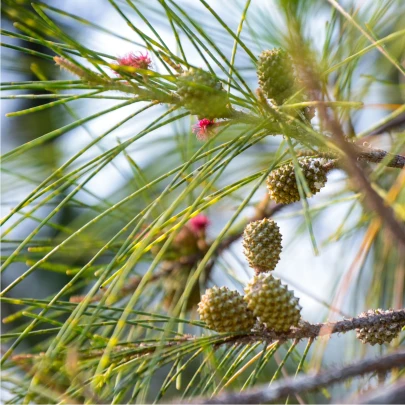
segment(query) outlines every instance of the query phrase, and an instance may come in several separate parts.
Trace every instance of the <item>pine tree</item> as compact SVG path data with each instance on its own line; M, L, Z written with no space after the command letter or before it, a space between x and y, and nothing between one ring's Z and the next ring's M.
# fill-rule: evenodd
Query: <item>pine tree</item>
M231 3L113 0L90 2L77 9L77 3L3 0L3 98L7 118L3 118L2 195L2 303L3 307L2 392L7 393L6 403L112 403L220 402L224 403L347 402L388 401L399 385L405 359L403 348L405 319L403 280L405 241L405 150L401 118L404 113L404 1L366 3L313 0ZM265 224L266 232L257 232L253 224ZM283 392L267 388L277 380ZM356 383L336 385L350 378Z

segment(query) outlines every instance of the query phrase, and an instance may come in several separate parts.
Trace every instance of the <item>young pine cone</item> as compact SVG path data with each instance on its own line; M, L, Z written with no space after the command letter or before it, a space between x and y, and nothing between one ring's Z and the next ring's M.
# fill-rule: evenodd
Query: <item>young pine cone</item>
M296 92L295 87L296 80L292 61L287 52L279 48L277 49L267 50L262 52L259 57L257 69L258 79L259 85L266 97L274 100L277 104L281 104Z
M255 275L244 290L246 294L244 298L249 308L255 316L259 318L260 322L265 324L267 328L272 329L277 332L287 332L291 326L297 326L301 317L300 312L302 307L298 304L299 299L295 297L293 291L289 291L287 285L283 285L279 279L274 278L270 273Z
M384 343L389 343L398 336L401 330L404 325L400 323L395 323L389 322L386 320L382 319L373 325L357 329L356 330L356 335L359 340L364 344L368 343L372 345L378 344L381 345ZM381 314L387 314L392 311L386 310L378 309L376 310L369 310L361 314L360 317L364 317L373 316Z
M222 88L222 84L213 76L209 73L201 69L190 69L179 76L177 83L178 90L177 93L180 98L183 105L192 114L196 115L200 118L213 119L226 117L230 115L230 110L227 105L229 101L227 94Z
M207 289L205 294L198 305L198 310L201 320L205 321L208 326L218 332L231 332L248 331L255 325L255 319L252 312L247 307L247 305L242 296L236 291L232 291L225 287L214 287L210 289Z
M243 236L243 241L244 253L249 263L250 267L254 268L257 273L274 270L279 260L282 247L281 244L282 236L276 223L272 220L265 218L266 219L250 222L245 228Z
M267 186L271 199L278 203L289 204L300 200L300 196L296 179L293 161L271 172L267 180ZM325 184L327 180L327 171L318 159L308 158L300 158L298 163L306 180L308 187L312 194L316 194Z

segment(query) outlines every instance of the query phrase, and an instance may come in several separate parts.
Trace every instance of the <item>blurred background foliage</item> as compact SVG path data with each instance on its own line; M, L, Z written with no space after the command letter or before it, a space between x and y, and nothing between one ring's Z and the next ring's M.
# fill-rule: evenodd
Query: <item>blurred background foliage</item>
M149 52L156 75L148 79L152 84L171 92L176 72L161 59L163 52L185 68L193 66L214 72L230 92L233 105L244 111L258 111L256 59L262 50L282 47L299 53L292 40L297 33L313 53L327 99L336 102L335 112L348 137L396 153L404 152L405 137L401 125L373 136L373 132L382 122L389 123L393 112L404 111L405 2L398 0L368 2L307 0L241 1L189 1L97 0L68 2L4 0L2 6L2 153L2 191L3 235L2 245L3 393L9 403L20 403L24 398L36 403L87 402L116 403L166 401L174 397L217 394L223 390L246 388L288 375L395 350L404 337L380 348L363 346L352 333L314 342L310 348L305 341L292 346L290 341L270 348L263 344L225 345L226 337L209 331L198 319L195 305L206 286L225 285L240 292L252 274L242 254L240 232L257 213L266 195L264 174L292 156L284 136L271 136L247 124L221 125L216 136L202 143L191 130L198 118L177 107L135 99L133 94L102 89L54 65L54 55L69 55L83 67L115 79L110 64L129 52ZM283 234L283 253L274 273L293 288L303 307L303 318L313 323L339 319L372 308L403 308L405 254L376 215L363 207L362 195L343 170L333 170L323 191L306 202L288 205L273 215ZM361 163L377 191L387 196L401 222L405 220L404 170ZM363 379L305 396L304 401L324 403L376 386L376 379ZM201 212L210 223L196 241L184 236L190 219ZM313 130L322 133L318 115L312 121ZM293 154L304 148L296 142ZM290 402L300 402L303 398L291 397ZM348 13L342 15L336 3Z

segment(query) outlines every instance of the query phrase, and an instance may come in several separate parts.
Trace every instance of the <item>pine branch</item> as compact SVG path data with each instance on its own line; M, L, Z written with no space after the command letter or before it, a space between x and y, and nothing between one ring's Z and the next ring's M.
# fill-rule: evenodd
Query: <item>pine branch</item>
M55 56L54 59L58 65L86 81L92 83L101 85L106 90L116 90L131 94L134 94L147 100L151 100L171 104L178 104L181 102L174 93L169 94L161 92L156 87L153 91L143 89L131 81L126 83L112 80L108 80L93 72L84 70L73 63L61 57ZM378 163L384 160L390 154L384 150L368 148L354 147L356 153L358 158L373 163ZM257 124L263 121L262 117L249 113L247 113L231 108L230 113L230 121L224 116L225 122ZM387 162L387 167L402 168L405 166L405 157L400 155L392 155L392 159ZM283 133L283 126L280 127L274 119L270 119L266 126L270 132L269 134L275 135L279 132ZM299 140L305 139L296 130L288 135ZM325 103L320 102L316 103L321 111L326 112ZM278 114L271 109L270 116L275 115L280 118ZM329 156L336 156L333 153ZM315 142L316 138L311 140ZM328 153L324 154L325 158Z
M397 154L392 154L384 150L376 148L372 148L367 142L363 143L364 146L358 146L351 144L353 150L356 154L357 159L366 161L370 163L380 163L385 160L389 160L385 162L387 167L396 168L400 168L400 169L405 167L405 156ZM323 158L328 159L338 159L339 157L337 153L331 152L319 152L310 150L312 151L301 151L297 153L297 156L307 156Z
M379 163L386 159L391 158L387 161L386 166L394 168L405 168L405 156L399 155L394 155L387 152L381 149L373 148L369 147L365 148L357 146L358 147L354 147L354 150L357 155L358 159L364 160L373 163Z
M339 148L345 153L344 166L347 171L356 182L359 188L364 192L365 196L364 203L371 210L376 212L381 218L393 235L401 244L405 246L405 231L404 226L397 221L392 208L386 205L384 201L372 187L364 172L357 163L357 156L351 145L345 141L345 137L341 128L337 121L329 116L325 110L322 111L322 115L325 123L328 125L332 132L334 141Z
M322 336L329 336L336 333L344 333L353 330L372 326L381 323L387 324L397 323L404 327L405 323L405 308L391 311L384 314L360 316L359 317L344 319L340 321L332 323L331 322L312 324L303 321L300 326L291 328L288 332L277 332L263 328L254 332L242 335L240 334L229 339L226 343L237 342L245 344L252 343L260 341L270 343L277 340L282 341L293 339L303 339L316 338Z
M116 90L131 94L134 94L147 100L157 101L169 104L178 104L181 102L174 93L166 94L156 88L152 91L141 88L132 81L127 83L111 80L107 80L99 75L90 71L85 71L71 62L55 55L54 60L58 65L83 79L95 84L99 84L106 90ZM373 163L379 163L391 155L387 152L381 149L365 148L353 146L353 157L355 153L357 158L363 160ZM263 121L262 117L250 113L246 113L232 108L230 110L230 121L224 116L225 122L257 124ZM326 105L322 102L316 102L322 117L328 117L328 124L332 132L332 138L337 136L336 132L339 128L337 122L333 122L326 114ZM392 159L387 162L387 167L402 168L405 166L405 157L400 155L392 155ZM275 135L280 132L283 133L283 125L279 126L275 120L271 119L264 125L269 129L271 135ZM300 141L307 139L303 135L296 131L290 131L289 136ZM345 141L342 150L347 154L348 150L352 145ZM275 115L280 119L279 115L271 108L270 116ZM329 156L336 156L332 152ZM338 137L344 139L343 135ZM329 153L324 154L325 158ZM311 140L316 143L316 139ZM360 175L356 172L358 177Z
M276 383L269 387L268 385L240 393L226 393L213 398L208 399L200 398L192 402L196 404L216 404L221 403L226 404L230 403L235 404L248 404L267 403L275 401L288 396L310 391L342 381L354 377L370 373L387 371L396 368L405 366L405 351L398 352L377 358L364 360L339 369L327 370L322 370L316 374L299 377L293 380L287 380Z
M67 398L74 402L140 403L158 393L155 402L160 402L175 380L184 397L202 396L203 402L261 402L293 394L301 403L300 393L368 372L390 370L400 359L404 365L404 352L300 378L249 391L261 377L276 381L300 339L309 341L300 359L296 375L303 370L314 338L357 330L359 339L374 332L394 339L405 324L405 309L364 313L359 317L317 324L302 321L287 332L278 332L259 324L245 329L237 324L235 331L217 334L208 322L192 320L196 314L179 311L184 297L192 297L193 282L209 280L210 273L226 252L241 237L248 222L269 218L288 205L277 204L266 196L256 207L254 215L235 222L273 166L290 151L306 223L316 250L309 209L305 197L308 191L306 178L297 165L298 147L311 149L310 156L327 160L321 163L325 172L335 168L345 170L362 194L362 202L405 245L405 231L391 206L400 190L400 176L387 199L378 195L368 174L368 163L399 169L405 168L405 157L352 142L351 110L369 107L358 100L369 91L371 80L364 81L353 91L354 80L368 61L362 57L372 49L384 49L383 55L398 68L397 55L385 43L404 34L401 30L387 35L401 17L398 8L376 6L356 12L356 21L347 13L333 13L326 28L321 52L312 53L303 32L313 13L309 5L297 9L292 2L277 0L286 17L272 38L302 62L296 78L285 76L295 95L258 91L256 96L246 80L259 70L260 32L240 32L251 1L247 0L236 34L205 1L201 1L215 19L206 23L200 10L184 9L171 0L145 9L130 1L108 1L142 44L109 29L63 10L37 3L31 7L6 0L9 15L24 34L9 33L14 41L32 42L44 48L42 52L23 46L5 45L22 53L12 64L13 69L28 71L28 59L24 55L55 62L81 80L48 80L42 70L49 66L30 66L39 80L2 83L5 91L36 93L6 96L31 99L39 105L9 114L10 118L64 107L75 120L44 134L35 132L2 157L9 162L10 193L26 183L30 190L5 218L18 217L5 232L12 232L24 221L34 220L40 224L5 257L5 264L25 262L30 268L12 280L2 293L5 304L25 306L5 319L8 323L23 318L22 323L4 337L11 342L1 361L16 376L5 384L13 397L9 402L39 402L46 397L54 403ZM378 286L367 293L385 302L391 298L401 307L401 252L391 258L382 275L377 270L390 252L390 242L381 238L379 225L372 223L355 261L356 266L373 245ZM224 206L229 211L238 206L223 231L208 243L204 233L193 250L171 244L191 212L215 209L219 200L229 195L231 203ZM39 268L73 276L46 299L6 298L5 294ZM96 215L69 210L71 200L87 207L76 194L87 190L87 182L99 179L111 164L126 181L121 189L104 197L92 192L98 203L90 204ZM128 54L122 58L107 54L108 46L97 44L103 53L87 47L88 38L61 29L64 20L69 27L84 26L128 43ZM82 126L92 139L89 143L84 140L58 156L43 160L46 143ZM83 99L104 100L127 100L82 118L71 105ZM367 221L367 216L354 220L351 207L328 242L357 232ZM246 394L215 395L244 375L253 364L254 369L242 387ZM358 397L360 402L389 402L389 398L404 392L404 379L401 384L370 398ZM161 22L172 29L179 56L173 55L158 32ZM356 38L338 16L342 15L357 28L367 16L369 33ZM109 127L100 134L87 128L88 122L102 117ZM401 121L401 107L384 119L384 131ZM46 226L59 232L47 241L35 241L39 231ZM292 345L281 362L276 358L278 347L292 339ZM253 22L273 17L250 12L245 25L251 30ZM372 81L399 85L388 76L376 78L377 68L368 72ZM150 159L139 165L131 158L145 147ZM187 80L188 73L200 68L211 78ZM92 285L86 300L84 296L72 296L69 303L61 299ZM265 366L272 357L280 364L272 378ZM28 354L18 354L7 360L22 342L30 345ZM201 144L194 141L185 118L200 121L192 128ZM240 203L247 185L263 173L261 179ZM186 388L181 387L181 377L197 368ZM320 130L310 124L316 107L321 121ZM23 154L24 172L33 172L33 176L20 173L20 161L9 161ZM50 94L68 91L53 101L41 104ZM339 197L322 205L319 210L347 200ZM105 114L128 110L122 120ZM157 306L157 294L165 293L164 307ZM394 108L388 100L377 100L383 108ZM52 114L31 119L42 129L42 120ZM270 77L283 80L285 68ZM183 333L191 327L198 328L194 336ZM149 105L136 108L136 102L152 101ZM381 31L375 21L388 22ZM296 281L291 281L292 288L303 291ZM110 134L117 130L117 145ZM232 49L231 57L220 49ZM144 277L138 270L148 266ZM148 51L138 56L138 47ZM56 207L46 211L56 198ZM254 352L264 342L262 353ZM45 48L58 55L53 59ZM247 157L253 166L242 164ZM149 115L133 120L145 111ZM147 33L136 27L147 26ZM182 107L182 114L171 114ZM190 56L199 55L199 63ZM233 176L239 179L228 185ZM257 173L247 174L254 167Z
M365 196L364 203L371 211L375 211L381 218L394 237L399 241L401 245L405 246L405 229L403 225L397 221L392 208L386 205L384 201L371 185L366 175L362 169L357 163L357 157L364 159L374 161L381 161L386 156L379 149L372 152L361 150L359 157L357 148L347 141L347 139L339 122L333 115L329 113L325 105L321 102L317 105L321 122L324 126L332 135L331 140L343 153L342 163L344 168L363 192ZM311 71L307 74L308 87L313 95L319 99L316 101L321 101L320 84ZM390 164L404 162L405 159L397 159L391 160Z

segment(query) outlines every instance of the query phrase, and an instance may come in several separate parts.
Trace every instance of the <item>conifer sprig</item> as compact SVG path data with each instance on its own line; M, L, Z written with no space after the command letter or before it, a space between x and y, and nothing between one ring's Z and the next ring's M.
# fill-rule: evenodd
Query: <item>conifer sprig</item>
M404 142L401 129L392 126L404 112L402 101L403 20L405 7L401 2L375 3L354 12L335 1L321 2L275 0L271 13L264 4L248 0L226 11L203 0L190 5L172 0L153 2L122 0L99 1L105 20L64 5L4 0L3 13L15 26L4 30L3 66L8 81L1 84L3 103L14 103L7 113L2 172L4 215L2 219L2 302L5 307L2 388L10 394L10 403L144 403L220 395L227 390L246 391L264 381L274 383L286 373L307 374L314 365L324 368L331 350L320 336L332 336L340 343L341 333L357 330L345 336L348 352L368 354L370 343L382 344L382 353L390 355L403 340L404 313L402 299L403 250L398 243L403 230ZM248 261L243 260L241 238L248 223L274 223L278 223L276 233L251 233L245 244ZM260 278L243 299L241 293L255 270ZM306 254L308 232L315 252L323 255L314 262ZM196 305L207 288L217 294L207 295L200 306L203 322L197 318ZM332 322L334 314L356 314L364 310L361 316ZM315 39L312 31L321 17L328 20ZM332 251L338 245L345 260L332 262ZM371 122L377 107L387 113L384 118ZM316 267L327 253L331 255L319 274ZM221 297L227 296L227 305L221 305Z

